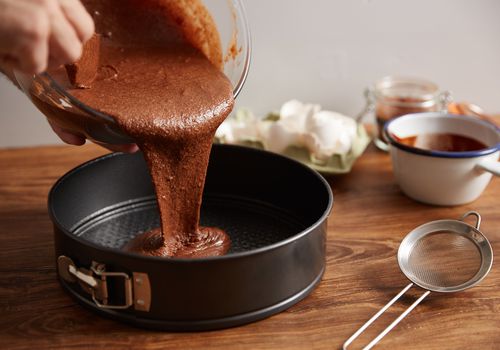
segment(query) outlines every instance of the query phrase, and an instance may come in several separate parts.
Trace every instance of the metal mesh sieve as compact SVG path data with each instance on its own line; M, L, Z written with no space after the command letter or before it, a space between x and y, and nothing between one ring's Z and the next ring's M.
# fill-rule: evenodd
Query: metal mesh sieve
M421 287L431 291L444 292L456 292L473 286L486 276L492 266L492 249L488 241L479 230L480 222L480 215L475 212L468 212L459 220L439 220L430 222L420 226L409 233L403 240L398 251L398 262L403 273L414 283ZM463 220L470 215L478 218L475 227L466 224Z
M472 240L468 238L449 231L442 231L440 232L434 232L424 236L415 243L410 253L408 260L408 265L411 270L412 280L417 281L421 284L431 285L435 287L455 287L463 284L470 280L477 274L481 267L482 260L480 250Z
M442 292L456 292L472 287L481 281L488 273L491 268L493 259L492 247L486 238L479 230L481 218L477 212L468 212L459 220L443 220L433 221L418 227L409 233L402 241L398 251L398 260L401 271L413 282L408 285L349 338L343 345L344 350L367 328L415 284L427 290L362 350L369 350L376 344L433 291ZM474 228L463 221L469 216L475 216L477 220Z

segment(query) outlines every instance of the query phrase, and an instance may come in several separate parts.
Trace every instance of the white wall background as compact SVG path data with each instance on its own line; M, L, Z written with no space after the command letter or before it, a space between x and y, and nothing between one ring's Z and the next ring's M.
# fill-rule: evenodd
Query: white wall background
M362 94L364 88L381 77L391 74L410 75L429 79L439 84L442 88L452 90L456 99L474 102L491 112L500 112L500 1L493 0L245 0L246 7L253 34L253 62L247 83L237 105L249 107L259 114L278 108L286 99L294 98L322 104L326 108L338 111L348 115L355 115L362 109L364 102ZM4 79L0 79L0 147L46 144L59 142L46 124L42 115L17 91Z

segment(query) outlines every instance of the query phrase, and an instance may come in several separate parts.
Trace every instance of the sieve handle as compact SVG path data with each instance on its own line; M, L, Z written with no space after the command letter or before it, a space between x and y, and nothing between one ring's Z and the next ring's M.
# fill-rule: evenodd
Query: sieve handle
M470 212L466 212L460 219L460 221L465 221L465 219L469 216L475 216L476 218L476 223L474 227L478 230L480 229L481 221L482 220L481 216L478 212L474 211L468 211Z
M389 308L405 294L413 285L413 283L410 283L399 293L382 308L373 316L350 337L343 345L343 350L347 350L348 346L361 334L376 320ZM367 345L362 350L369 350L375 345L388 333L403 319L419 304L423 301L423 299L429 295L431 291L427 291L423 294L411 305L402 313L386 328L376 337Z

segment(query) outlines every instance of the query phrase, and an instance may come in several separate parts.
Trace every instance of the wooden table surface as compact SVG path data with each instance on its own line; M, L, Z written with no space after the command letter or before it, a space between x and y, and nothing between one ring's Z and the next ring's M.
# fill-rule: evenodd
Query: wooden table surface
M259 322L226 330L197 333L171 333L142 330L99 317L78 305L65 293L57 282L54 261L52 229L46 208L47 193L55 180L76 165L104 153L99 147L89 145L79 148L66 146L0 150L0 349L218 349L340 349L344 341L366 320L408 283L398 267L396 255L400 240L413 228L428 221L444 218L458 218L467 210L478 210L483 218L482 229L492 243L495 255L500 257L500 182L495 178L480 199L471 204L457 207L435 207L419 204L402 195L393 179L389 156L370 147L357 163L350 174L329 178L335 197L334 210L329 220L326 273L318 288L307 298L286 311ZM405 349L500 349L500 269L495 262L492 271L480 285L467 291L446 295L432 294L383 340L378 348ZM354 344L353 349L359 349L420 293L417 289Z

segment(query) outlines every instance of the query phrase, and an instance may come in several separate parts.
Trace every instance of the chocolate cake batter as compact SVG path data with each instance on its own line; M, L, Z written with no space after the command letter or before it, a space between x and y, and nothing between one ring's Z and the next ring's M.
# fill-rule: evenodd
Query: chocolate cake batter
M141 234L129 243L124 249L144 254L159 256L196 257L222 255L229 249L229 237L220 229L199 226L200 208L207 166L214 133L233 108L233 90L230 82L220 70L222 59L218 35L213 41L215 28L209 15L199 1L145 0L95 1L83 1L94 15L98 31L101 35L99 61L95 80L85 84L85 89L75 87L70 90L71 94L90 107L112 116L127 133L136 140L147 161L156 191L161 219L161 228ZM203 22L204 32L197 35L191 31L197 26L187 23L194 20ZM178 8L180 2L190 6L190 11ZM86 62L82 61L76 66L84 69Z

